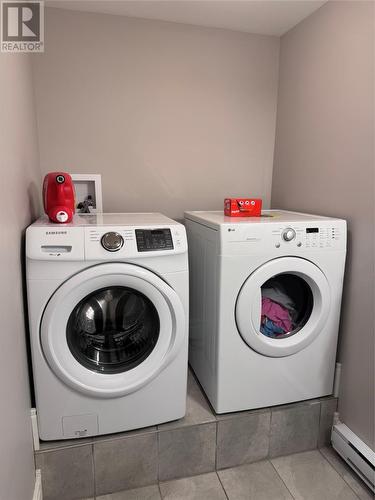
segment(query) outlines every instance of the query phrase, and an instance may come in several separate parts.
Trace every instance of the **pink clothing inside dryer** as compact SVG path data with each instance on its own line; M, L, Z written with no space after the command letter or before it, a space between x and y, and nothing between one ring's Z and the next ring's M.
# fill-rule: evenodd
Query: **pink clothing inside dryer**
M265 316L269 319L276 325L283 329L286 333L292 331L292 323L289 312L286 308L280 305L272 300L268 298L262 298L262 310L261 315Z

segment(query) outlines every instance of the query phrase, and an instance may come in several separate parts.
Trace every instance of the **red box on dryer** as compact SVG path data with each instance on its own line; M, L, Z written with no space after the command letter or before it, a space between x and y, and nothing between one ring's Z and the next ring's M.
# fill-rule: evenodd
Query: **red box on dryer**
M224 215L232 217L252 217L261 215L262 201L261 199L247 198L226 198L224 201Z

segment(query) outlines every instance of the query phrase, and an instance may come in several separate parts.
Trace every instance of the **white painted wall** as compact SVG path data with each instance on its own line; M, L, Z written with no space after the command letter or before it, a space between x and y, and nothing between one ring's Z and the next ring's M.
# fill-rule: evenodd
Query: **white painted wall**
M33 493L35 476L30 414L30 396L25 333L22 276L21 268L23 248L22 239L24 229L39 213L39 194L41 179L38 162L36 127L30 59L27 55L0 54L0 229L0 274L1 278L0 297L0 323L1 346L0 381L0 399L1 403L0 420L1 437L0 448L0 500L30 500Z
M271 183L276 113L279 41L277 37L256 35L156 21L149 21L116 16L50 9L46 9L46 52L33 58L42 172L61 169L76 173L102 173L104 211L160 211L170 216L180 218L186 209L221 209L226 196L260 196L269 204Z
M349 233L348 251L340 333L339 358L342 363L342 374L339 404L340 417L347 426L375 450L374 437L374 350L374 88L374 2L348 1L344 2L329 2L281 38L279 99L272 195L272 205L276 207L347 218Z

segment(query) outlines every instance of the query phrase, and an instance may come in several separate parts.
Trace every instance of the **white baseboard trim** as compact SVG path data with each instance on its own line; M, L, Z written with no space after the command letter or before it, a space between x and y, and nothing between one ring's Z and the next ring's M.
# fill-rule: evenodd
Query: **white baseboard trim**
M39 469L37 469L35 473L35 482L34 493L32 499L33 500L43 500L42 487L41 474L41 470Z
M332 430L331 441L333 447L337 452L360 477L368 486L371 490L375 492L375 453L353 432L343 423L335 423Z

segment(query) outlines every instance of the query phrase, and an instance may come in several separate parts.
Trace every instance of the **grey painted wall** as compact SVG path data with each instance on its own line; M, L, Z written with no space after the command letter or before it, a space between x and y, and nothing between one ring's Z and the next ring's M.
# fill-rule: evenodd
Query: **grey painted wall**
M280 73L276 141L272 193L272 206L346 218L349 228L349 243L340 335L339 358L343 365L339 406L340 418L374 450L374 228L374 6L373 2L329 2L281 38Z
M115 16L46 9L46 53L34 56L33 65L36 92L41 166L43 172L61 168L76 173L102 173L104 211L160 211L172 217L181 217L185 209L221 209L225 195L250 195L263 197L268 206L270 196L276 113L279 39L274 37Z
M0 169L1 173L0 192L0 272L1 280L0 295L1 339L0 394L1 405L0 418L1 437L0 452L0 500L27 500L32 498L35 478L30 412L30 399L25 337L21 264L21 240L24 229L39 212L39 192L41 181L38 162L36 127L30 60L27 55L0 54Z

